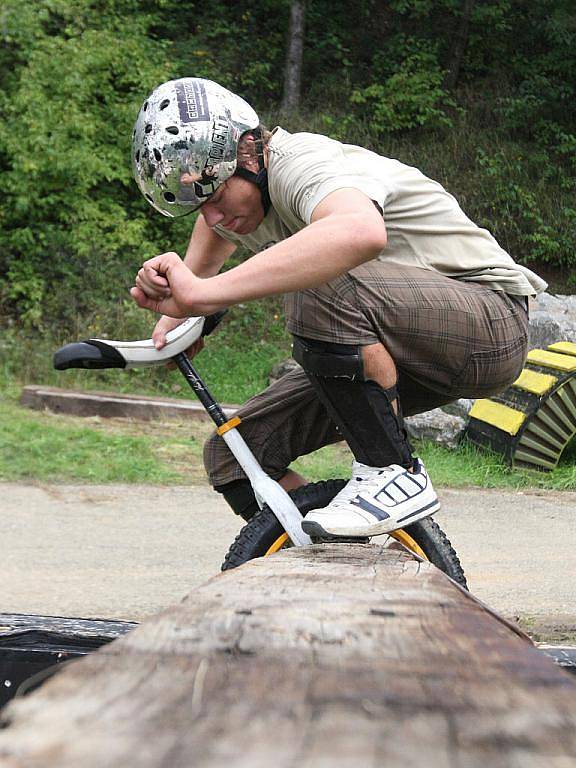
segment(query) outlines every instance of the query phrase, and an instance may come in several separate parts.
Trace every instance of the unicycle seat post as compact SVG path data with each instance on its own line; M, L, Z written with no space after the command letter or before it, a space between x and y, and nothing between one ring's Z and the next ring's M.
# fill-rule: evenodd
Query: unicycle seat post
M211 394L185 352L182 352L172 358L172 359L179 369L217 427L220 427L228 421L227 417L218 403Z

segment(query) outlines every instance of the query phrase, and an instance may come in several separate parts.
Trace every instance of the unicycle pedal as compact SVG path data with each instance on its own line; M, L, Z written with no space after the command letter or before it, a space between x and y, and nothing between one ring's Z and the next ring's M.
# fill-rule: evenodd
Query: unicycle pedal
M369 543L371 537L337 536L329 533L318 523L314 521L308 521L305 519L302 525L303 530L309 535L313 543L331 543L364 544Z

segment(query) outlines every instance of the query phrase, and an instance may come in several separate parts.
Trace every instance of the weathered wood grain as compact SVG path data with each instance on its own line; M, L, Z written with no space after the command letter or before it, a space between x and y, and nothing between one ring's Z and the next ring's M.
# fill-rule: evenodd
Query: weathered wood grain
M427 768L524 767L568 768L576 765L576 683L504 622L497 619L433 567L377 545L338 545L288 550L218 576L192 592L184 602L147 621L126 636L59 673L35 694L15 701L6 710L0 737L0 765L4 768L155 768L295 766L299 768L394 766Z

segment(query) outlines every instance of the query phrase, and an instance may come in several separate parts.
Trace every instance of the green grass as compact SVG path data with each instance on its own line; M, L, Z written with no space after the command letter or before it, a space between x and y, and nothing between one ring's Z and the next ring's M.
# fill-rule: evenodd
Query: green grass
M422 458L436 485L455 488L474 486L486 488L527 489L544 489L560 491L576 491L576 465L575 456L576 442L573 442L565 451L557 468L551 472L545 472L515 469L511 470L500 455L479 449L468 443L462 444L455 452L432 443L422 443L418 445L418 453Z
M158 437L153 426L148 430L128 421L122 424L102 422L98 419L77 419L27 410L4 399L0 404L0 480L6 481L90 483L98 484L117 483L163 484L197 482L193 466L201 465L201 440L191 438L176 428Z
M132 482L156 484L206 482L201 460L201 446L210 428L206 423L135 424L122 420L76 419L29 411L17 405L22 386L31 383L83 390L107 390L159 396L193 397L179 372L163 368L125 371L53 371L51 358L55 349L68 341L92 337L145 338L150 335L154 317L123 301L116 314L101 313L63 335L53 330L32 336L11 328L4 334L0 347L0 480L107 483ZM290 339L284 330L278 300L272 299L233 308L217 332L207 340L206 348L194 362L218 401L238 404L265 388L272 365L290 355ZM576 440L564 453L559 466L551 473L511 471L500 457L463 444L456 452L430 443L416 446L437 487L482 487L486 488L576 490ZM351 459L350 451L341 446L331 446L296 461L293 468L311 480L348 476Z
M208 423L193 421L139 422L123 419L78 418L28 410L18 405L13 397L6 396L0 403L0 481L75 483L197 484L206 482L202 461L202 445L211 429ZM499 456L481 451L470 445L463 445L456 452L430 443L420 443L417 449L437 487L465 488L470 487L521 489L576 490L576 443L566 450L557 469L550 473L511 471ZM293 468L311 481L349 476L351 455L346 447L340 444L328 447L295 461Z
M552 472L546 472L511 470L500 455L481 450L470 444L463 443L457 450L448 449L432 443L420 442L415 445L415 453L422 458L436 487L462 488L470 487L514 489L543 489L561 491L576 491L576 441L566 449L557 468ZM299 458L292 467L311 480L323 479L348 476L352 457L347 449L339 445L325 448L312 455Z
M114 310L98 313L91 319L78 323L78 327L65 333L53 328L34 334L17 329L8 329L3 333L0 345L0 390L16 398L24 384L37 384L89 391L104 390L135 394L189 398L193 396L179 372L162 367L146 369L88 371L75 369L61 372L52 369L53 352L65 343L90 338L142 339L151 337L155 317L152 313L144 312L128 302L123 302ZM290 339L284 328L278 299L268 300L233 307L216 332L206 340L206 347L193 363L218 401L228 403L241 403L267 386L269 374L274 364L290 356Z

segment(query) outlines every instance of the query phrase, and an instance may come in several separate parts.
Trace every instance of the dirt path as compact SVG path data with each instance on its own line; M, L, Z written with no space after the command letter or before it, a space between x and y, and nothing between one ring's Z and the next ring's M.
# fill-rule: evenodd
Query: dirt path
M217 573L226 551L240 527L240 521L231 514L223 500L206 486L169 488L122 486L77 486L0 484L0 545L3 567L0 612L36 613L50 615L139 619L181 599L191 588ZM461 557L473 593L506 616L520 616L525 627L544 624L576 637L576 611L574 587L576 572L576 493L442 490L443 509L436 517Z

